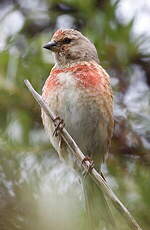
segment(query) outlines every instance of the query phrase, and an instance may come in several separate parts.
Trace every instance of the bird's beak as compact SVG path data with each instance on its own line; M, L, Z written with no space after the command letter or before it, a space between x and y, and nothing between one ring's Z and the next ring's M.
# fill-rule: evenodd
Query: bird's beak
M55 41L51 41L49 42L45 45L42 47L49 50L54 51L57 49L57 43Z

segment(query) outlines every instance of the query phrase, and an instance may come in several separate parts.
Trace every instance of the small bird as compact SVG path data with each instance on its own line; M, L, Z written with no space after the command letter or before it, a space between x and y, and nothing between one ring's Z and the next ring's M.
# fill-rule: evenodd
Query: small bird
M65 127L77 144L82 152L94 162L94 166L101 174L101 166L108 152L113 132L114 121L113 116L113 99L109 76L99 63L98 55L94 44L77 30L69 29L59 29L53 35L51 40L43 47L54 52L55 65L52 69L49 76L44 85L42 96L46 103L57 116L64 120ZM101 205L102 199L100 191L95 183L91 179L89 176L83 177L81 175L85 195L85 199L88 216L90 220L91 229L99 229L99 228L104 212ZM68 147L53 135L55 131L54 125L49 120L43 109L42 112L42 118L45 129L53 146L59 154L60 159L66 160L66 162L69 158L74 166L74 159L70 156Z

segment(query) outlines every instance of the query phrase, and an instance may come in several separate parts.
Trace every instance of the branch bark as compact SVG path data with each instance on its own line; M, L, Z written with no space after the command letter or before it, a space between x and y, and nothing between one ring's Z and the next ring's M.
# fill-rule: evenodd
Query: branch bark
M88 171L90 164L90 162L86 161L85 160L83 165L82 163L84 159L86 157L85 156L81 151L73 139L69 134L65 128L63 128L61 132L59 134L61 137L66 143L70 149L73 154L74 154L81 164L85 171L86 170L87 171L95 182L103 192L103 193L107 195L107 197L111 200L113 204L120 213L122 214L132 230L142 230L142 229L138 224L134 218L128 210L122 203L114 193L111 189L107 183L101 176L94 167L89 173ZM42 98L34 89L28 80L24 80L25 83L31 93L40 106L48 116L50 120L51 120L54 122L56 116L55 115L49 108L45 103Z

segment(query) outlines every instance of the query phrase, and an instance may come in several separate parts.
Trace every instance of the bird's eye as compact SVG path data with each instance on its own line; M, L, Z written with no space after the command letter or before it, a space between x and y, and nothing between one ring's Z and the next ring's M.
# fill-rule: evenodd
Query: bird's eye
M71 39L69 38L64 38L63 43L65 44L69 44L71 41Z

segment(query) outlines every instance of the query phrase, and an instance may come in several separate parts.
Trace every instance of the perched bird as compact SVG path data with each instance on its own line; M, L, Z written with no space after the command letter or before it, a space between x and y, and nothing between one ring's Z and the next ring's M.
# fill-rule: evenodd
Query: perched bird
M112 137L114 121L113 118L113 99L109 76L106 72L100 65L96 49L93 43L79 32L79 31L71 29L59 29L53 34L51 41L43 47L50 50L54 53L55 65L51 71L49 76L44 85L42 96L44 100L54 113L63 119L67 130L84 154L94 161L94 167L101 173L101 166L108 151ZM104 213L101 204L105 205L105 201L102 202L102 195L96 185L88 175L84 178L82 178L88 215L91 225L91 229L99 229L100 223L102 221ZM61 159L74 161L74 159L70 157L68 148L65 143L62 143L53 135L54 131L54 127L42 109L42 118L45 129L49 136L51 143L58 153Z

